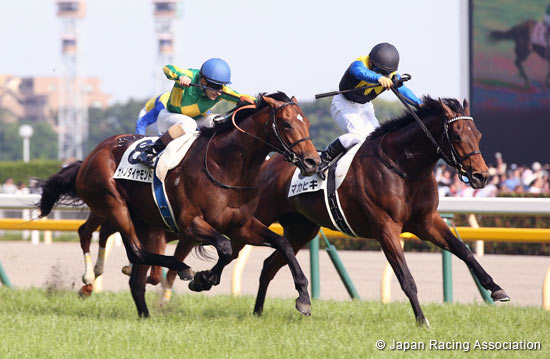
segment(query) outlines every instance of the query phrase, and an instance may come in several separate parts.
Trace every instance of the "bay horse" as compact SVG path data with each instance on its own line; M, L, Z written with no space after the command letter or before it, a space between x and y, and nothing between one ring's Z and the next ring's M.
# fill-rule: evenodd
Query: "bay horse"
M439 198L433 170L438 160L443 157L465 177L474 188L484 188L488 177L488 169L479 149L481 134L470 116L469 106L466 99L462 105L455 99L436 100L424 96L423 106L414 111L429 132L425 133L410 113L380 125L361 146L354 158L347 174L338 191L341 206L350 226L359 237L377 239L412 307L417 324L429 326L418 301L416 284L408 268L400 242L400 233L411 232L423 240L429 241L461 258L475 274L483 286L491 292L492 299L496 301L508 301L509 297L482 267L465 244L456 238L437 212ZM296 252L317 235L321 226L337 230L327 212L322 191L305 193L288 198L289 186L295 169L287 164L277 154L263 165L260 177L260 203L254 216L267 226L278 220L284 229L284 234ZM264 261L254 310L255 314L261 315L268 285L278 271L287 262L278 253L274 253ZM437 146L429 140L429 133L436 142Z
M193 144L180 164L168 172L165 182L167 196L172 204L175 219L182 240L214 245L218 253L218 261L211 270L195 273L184 263L171 256L157 254L150 238L167 229L156 206L148 183L112 179L125 149L142 136L130 135L115 135L103 141L83 161L71 164L49 178L43 185L41 199L38 205L42 216L46 216L55 204L67 197L82 199L95 215L113 225L121 235L130 262L134 264L129 283L139 316L148 318L149 314L145 300L145 265L156 265L175 270L182 279L191 279L190 288L197 290L219 283L221 273L232 253L232 246L228 237L250 244L271 246L280 251L290 264L292 275L299 295L295 306L303 315L310 315L311 304L307 288L308 282L287 240L271 231L253 216L258 204L258 187L259 171L267 154L273 151L283 153L284 157L298 167L304 176L316 173L320 159L309 137L309 122L294 98L290 99L282 92L269 95L260 95L256 105L243 106L239 110L240 117L233 116L233 129L220 134L215 127L211 135L200 136Z
M499 31L495 30L490 32L489 37L492 41L507 40L513 41L515 45L514 49L515 53L515 58L514 63L518 70L520 75L525 81L526 87L529 83L529 79L523 67L523 62L527 59L531 52L535 53L548 63L548 73L546 77L545 85L550 88L550 48L548 43L544 46L532 43L532 37L533 31L539 22L532 20L527 20L504 31ZM545 27L545 31L549 31L549 29ZM550 34L546 34L546 36L550 36Z

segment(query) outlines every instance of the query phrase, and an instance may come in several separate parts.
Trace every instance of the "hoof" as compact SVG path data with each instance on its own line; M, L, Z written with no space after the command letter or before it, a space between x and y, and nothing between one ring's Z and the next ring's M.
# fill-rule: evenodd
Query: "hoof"
M430 324L427 318L423 317L421 318L417 318L417 323L418 327L420 327L431 328Z
M132 271L132 266L130 265L125 265L127 266L123 266L121 270L123 274L128 275L126 276L130 276Z
M212 285L207 283L202 283L195 280L190 281L188 287L191 291L197 292L206 291L211 289Z
M504 290L501 289L496 291L491 294L491 298L496 302L496 301L505 302L510 301L510 297L508 296Z
M78 293L81 298L86 298L90 296L91 296L93 290L93 286L92 284L88 284L81 287Z
M311 314L311 304L300 301L302 300L297 299L296 302L296 308L299 312L305 316L310 316Z
M188 281L193 280L195 273L190 267L188 267L178 272L178 274L181 280Z

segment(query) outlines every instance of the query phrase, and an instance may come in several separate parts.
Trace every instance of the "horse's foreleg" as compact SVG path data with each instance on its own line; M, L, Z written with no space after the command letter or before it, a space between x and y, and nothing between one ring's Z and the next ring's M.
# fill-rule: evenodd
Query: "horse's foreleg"
M129 284L131 291L131 293L137 308L138 314L141 317L149 318L149 312L145 301L146 281L147 273L149 269L149 265L142 265L136 264L132 266L132 271L130 277Z
M295 254L318 233L319 227L311 222L301 215L296 214L279 220L284 230L284 236L289 242L292 247ZM278 251L274 251L264 262L259 281L259 285L254 310L254 314L258 315L262 315L266 295L269 284L279 270L288 263L284 256Z
M244 226L235 231L232 237L239 238L245 242L258 245L268 244L276 249L284 258L288 264L297 290L299 295L296 301L296 308L303 314L307 316L311 315L311 300L307 289L308 281L297 260L293 249L287 239L278 235L270 230L256 218L252 217Z
M479 280L482 286L491 292L492 299L496 301L510 301L509 297L502 288L495 283L492 278L483 268L475 258L473 254L470 250L464 243L454 236L447 225L439 215L438 213L433 213L433 224L428 228L422 228L414 231L421 239L430 241L441 248L449 251L465 262Z
M394 228L384 228L380 236L376 236L380 243L384 253L394 272L398 280L403 291L408 298L411 304L416 320L419 325L425 325L429 327L429 323L427 319L424 315L419 303L417 295L417 288L413 277L409 269L405 259L404 252L401 246L399 237L401 229L396 226L391 226Z
M203 219L199 217L194 217L187 229L184 238L187 240L195 240L204 243L213 245L216 249L218 256L218 261L210 271L203 271L196 273L193 279L189 284L189 289L193 291L198 291L209 290L212 285L218 285L224 267L234 258L233 255L231 241L225 236L221 234Z

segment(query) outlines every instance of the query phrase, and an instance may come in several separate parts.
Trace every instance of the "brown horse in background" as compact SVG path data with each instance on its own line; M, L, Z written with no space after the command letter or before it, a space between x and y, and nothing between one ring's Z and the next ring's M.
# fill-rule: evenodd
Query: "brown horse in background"
M438 150L410 114L384 123L367 138L355 156L346 177L338 191L342 209L351 227L361 238L374 238L378 241L404 292L409 299L418 324L429 324L419 304L416 285L407 265L400 242L400 233L410 232L454 254L465 262L473 271L484 287L492 292L492 298L496 301L506 301L510 298L493 280L477 261L466 245L455 237L438 213L438 190L432 170L440 158L457 158L452 165L460 168L459 172L467 176L472 187L481 188L485 186L488 176L488 169L479 150L480 133L469 115L469 107L465 100L463 106L454 99L435 100L424 97L424 105L415 111L437 143ZM284 229L284 234L297 252L317 234L321 226L337 230L331 221L327 212L322 191L307 193L288 198L289 186L295 168L285 163L278 154L263 165L260 178L260 204L255 215L266 226L278 220ZM287 261L278 253L274 253L264 261L254 313L262 314L267 287L277 272Z
M267 154L272 151L283 153L285 158L298 166L303 175L311 175L317 171L319 157L309 137L309 121L294 100L281 93L259 97L257 106L252 109L248 106L232 124L237 128L221 133L215 129L211 136L201 136L193 144L180 164L167 173L165 182L167 195L172 205L181 238L188 241L214 245L218 253L218 261L210 271L196 273L190 285L195 291L219 284L221 273L232 253L230 237L249 244L274 246L288 260L299 296L296 300L296 307L302 314L310 315L310 303L306 279L288 242L270 230L253 216L258 203L258 183L259 171ZM125 149L142 136L118 135L105 140L94 149L83 162L69 165L48 179L42 186L43 191L40 202L41 216L47 215L56 203L65 197L82 199L94 214L113 225L122 237L129 261L134 264L130 280L131 291L140 316L149 316L145 300L145 278L148 265L162 266L176 271L182 279L191 279L193 273L188 266L173 257L155 253L155 247L149 239L166 229L151 192L150 184L112 178Z
M505 31L491 31L489 37L492 41L505 40L510 40L514 42L515 46L515 58L514 63L518 69L520 75L525 81L526 87L529 83L529 79L523 67L523 62L527 59L531 52L535 52L539 56L548 63L548 73L546 77L545 85L550 88L550 43L545 47L532 43L532 35L537 21L533 20L527 20Z

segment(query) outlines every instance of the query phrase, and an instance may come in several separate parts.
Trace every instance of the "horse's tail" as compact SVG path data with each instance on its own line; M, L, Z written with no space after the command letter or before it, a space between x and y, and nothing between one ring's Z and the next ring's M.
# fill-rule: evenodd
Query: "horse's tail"
M77 161L63 168L57 173L53 175L39 185L42 191L40 200L37 204L37 207L40 208L40 217L44 217L48 215L56 204L66 204L75 205L81 202L76 191L76 178L79 170L82 164L82 161Z
M493 41L506 40L512 40L516 38L516 27L514 27L506 31L501 31L495 30L490 32L489 37L489 39Z

